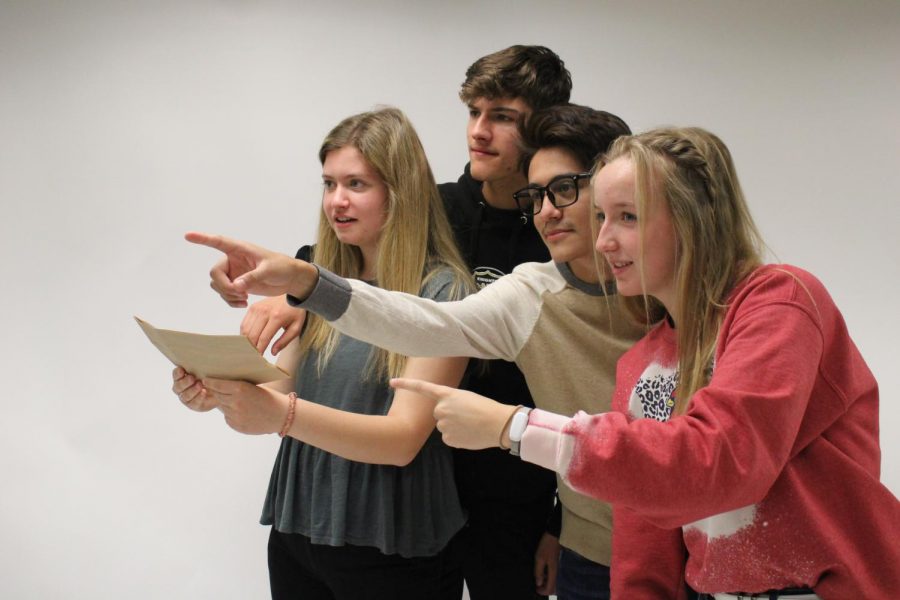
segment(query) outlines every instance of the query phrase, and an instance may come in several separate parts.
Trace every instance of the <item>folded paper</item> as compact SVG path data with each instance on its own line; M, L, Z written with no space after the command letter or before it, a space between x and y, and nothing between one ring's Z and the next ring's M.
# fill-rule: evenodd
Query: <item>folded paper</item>
M174 364L197 376L262 383L287 378L288 374L276 366L268 362L256 349L247 337L240 335L209 335L160 329L135 316L135 320L153 344Z

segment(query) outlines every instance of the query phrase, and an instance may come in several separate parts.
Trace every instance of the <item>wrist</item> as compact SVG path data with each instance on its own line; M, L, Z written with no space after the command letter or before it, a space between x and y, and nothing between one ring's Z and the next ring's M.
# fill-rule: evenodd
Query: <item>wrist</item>
M513 418L520 408L524 407L521 405L511 407L507 406L502 407L508 411L505 414L504 424L500 431L498 442L500 448L504 450L510 450L511 441L509 437L509 431Z
M292 278L287 291L288 296L294 299L295 303L299 303L305 301L314 290L319 278L319 272L316 266L308 262L299 260L295 260L294 269L294 275Z
M509 445L509 452L514 456L520 456L520 444L528 424L530 415L532 408L519 405L515 410L509 419L504 433Z
M289 432L293 424L296 412L296 407L298 398L296 392L291 392L288 396L288 406L286 415L280 430L278 433L281 438L285 437Z

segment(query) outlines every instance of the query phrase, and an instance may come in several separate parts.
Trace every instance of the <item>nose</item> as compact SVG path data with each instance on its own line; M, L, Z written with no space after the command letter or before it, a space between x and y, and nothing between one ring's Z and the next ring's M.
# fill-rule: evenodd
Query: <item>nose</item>
M481 141L489 141L491 138L491 132L490 123L486 114L482 114L472 118L470 124L470 134L472 138Z
M550 192L545 189L541 203L541 208L538 214L545 220L552 220L560 218L562 211L562 209L557 208L550 199Z
M336 208L341 208L346 207L349 203L347 188L340 184L336 184L334 188L330 191L326 191L325 195L325 199L328 204L330 204Z
M609 225L605 222L603 222L600 227L596 241L595 248L598 253L604 253L613 251L616 249L617 243Z

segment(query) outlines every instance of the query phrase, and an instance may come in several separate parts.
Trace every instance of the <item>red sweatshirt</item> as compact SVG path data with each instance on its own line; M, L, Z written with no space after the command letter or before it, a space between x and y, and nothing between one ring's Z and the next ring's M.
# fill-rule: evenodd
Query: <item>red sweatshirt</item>
M819 280L798 268L783 265L761 267L733 291L719 335L711 381L692 397L687 413L669 420L670 398L676 382L676 335L670 324L661 323L619 360L613 413L566 418L539 410L533 411L521 445L522 458L560 472L576 491L611 502L615 506L612 573L614 595L629 598L677 597L683 576L699 592L760 592L771 589L808 586L824 599L900 597L900 503L879 481L878 386L847 331L843 318Z

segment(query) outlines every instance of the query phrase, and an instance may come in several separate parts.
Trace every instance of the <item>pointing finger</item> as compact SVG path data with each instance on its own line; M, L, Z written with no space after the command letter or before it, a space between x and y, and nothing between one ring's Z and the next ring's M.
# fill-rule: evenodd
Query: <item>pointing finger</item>
M436 384L422 380L406 378L393 378L390 382L391 387L395 389L403 389L423 395L435 401L439 400L455 389L449 387Z
M240 245L236 241L224 236L199 232L187 232L184 237L189 242L196 244L203 245L228 253L239 249Z

